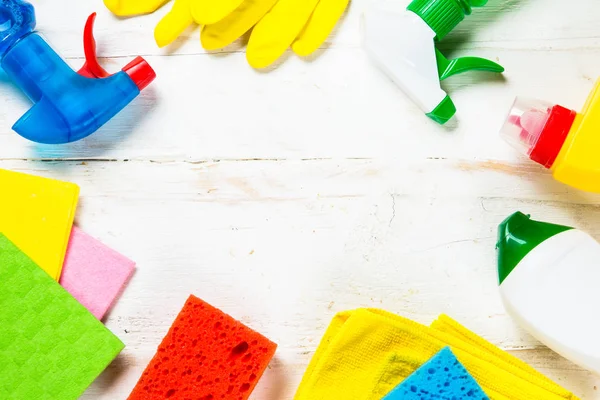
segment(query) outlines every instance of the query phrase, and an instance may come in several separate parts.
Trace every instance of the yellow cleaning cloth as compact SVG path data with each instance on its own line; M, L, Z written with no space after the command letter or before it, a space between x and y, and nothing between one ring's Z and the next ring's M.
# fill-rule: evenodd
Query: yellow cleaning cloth
M350 0L175 0L172 9L157 25L154 33L156 42L160 48L170 44L189 26L195 22L203 26L201 37L202 44L206 50L216 50L227 46L252 29L247 51L248 62L255 68L264 68L270 66L290 48L299 56L307 56L313 53L325 42L348 6ZM121 16L155 12L166 0L104 0L105 5L114 13Z
M2 193L0 200L0 232L5 234L8 238L54 279L59 279L75 213L79 191L78 186L74 184L0 169L0 189Z
M294 400L328 400L333 399L356 400L379 400L443 348L449 345L453 352L490 398L496 400L510 400L541 399L545 400L576 399L574 395L546 378L507 353L503 352L444 316L430 328L384 311L371 309L361 309L337 314L327 330L307 370Z
M434 330L445 333L448 336L452 336L458 341L464 344L465 349L476 348L480 351L489 355L486 358L492 362L497 361L500 368L507 368L506 363L522 371L513 370L516 374L525 378L525 379L533 377L537 380L541 380L564 391L551 380L526 363L495 346L467 329L446 315L441 315L429 326Z

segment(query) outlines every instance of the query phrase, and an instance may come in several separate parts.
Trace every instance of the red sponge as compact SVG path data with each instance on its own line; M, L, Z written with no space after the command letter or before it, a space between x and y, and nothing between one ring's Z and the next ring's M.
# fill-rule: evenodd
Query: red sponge
M236 400L244 400L248 398L275 353L277 345L221 311L191 295L160 345L156 354L144 372L130 396L128 400L150 400L154 399L187 400L217 400L221 399Z

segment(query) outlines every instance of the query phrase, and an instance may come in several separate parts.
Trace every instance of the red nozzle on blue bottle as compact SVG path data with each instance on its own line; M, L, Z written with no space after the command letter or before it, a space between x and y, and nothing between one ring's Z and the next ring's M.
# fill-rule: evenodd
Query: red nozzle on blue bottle
M22 0L0 0L0 24L8 28L0 33L0 49L1 65L5 72L25 93L34 102L34 106L15 123L13 129L23 137L39 143L54 144L67 143L79 140L92 134L130 103L156 76L154 71L143 58L138 57L116 74L110 75L99 64L96 58L93 34L94 14L89 17L84 32L84 45L86 60L84 67L78 72L73 71L57 53L34 31L35 25L34 7Z

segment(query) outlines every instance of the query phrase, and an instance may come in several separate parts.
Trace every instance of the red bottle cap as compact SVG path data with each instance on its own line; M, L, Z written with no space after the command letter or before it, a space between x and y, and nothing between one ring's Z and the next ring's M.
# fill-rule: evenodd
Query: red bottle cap
M538 140L531 151L530 158L548 168L552 167L568 135L577 114L575 111L563 107L559 105L555 105L550 111L548 119L540 135Z
M522 153L527 155L533 160L549 168L553 165L570 131L577 113L558 105L554 105L537 100L517 98L502 129L501 134L505 140Z

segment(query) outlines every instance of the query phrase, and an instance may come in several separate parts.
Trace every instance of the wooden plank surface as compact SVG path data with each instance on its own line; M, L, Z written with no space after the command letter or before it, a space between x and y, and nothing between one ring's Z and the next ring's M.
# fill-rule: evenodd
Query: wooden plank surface
M586 399L600 399L598 378L551 352L515 325L502 307L497 290L494 247L497 223L518 209L539 218L576 226L600 238L600 196L578 192L553 181L548 172L516 154L496 134L515 95L538 97L580 109L600 70L600 4L595 0L579 0L577 6L560 0L493 0L462 24L442 45L452 55L475 55L497 60L508 69L503 79L478 73L452 78L445 85L459 109L458 118L443 128L427 119L366 57L360 45L360 14L370 0L353 0L349 14L317 58L306 61L290 55L269 73L253 71L246 63L242 45L235 45L218 55L205 53L198 42L198 30L191 30L173 47L160 51L153 43L152 28L166 9L142 18L118 19L106 12L101 1L35 0L40 31L76 67L82 64L82 27L89 12L98 11L96 36L100 55L109 70L117 70L137 54L145 56L159 74L155 83L125 111L90 138L67 146L43 146L27 142L9 129L28 106L28 101L0 74L0 125L0 167L72 181L81 186L81 200L76 221L81 228L138 262L137 272L105 323L128 347L84 395L83 399L125 399L190 292L233 315L279 344L279 353L251 398L271 400L290 399L330 319L336 312L357 307L380 307L425 323L445 312L494 343L520 357Z

